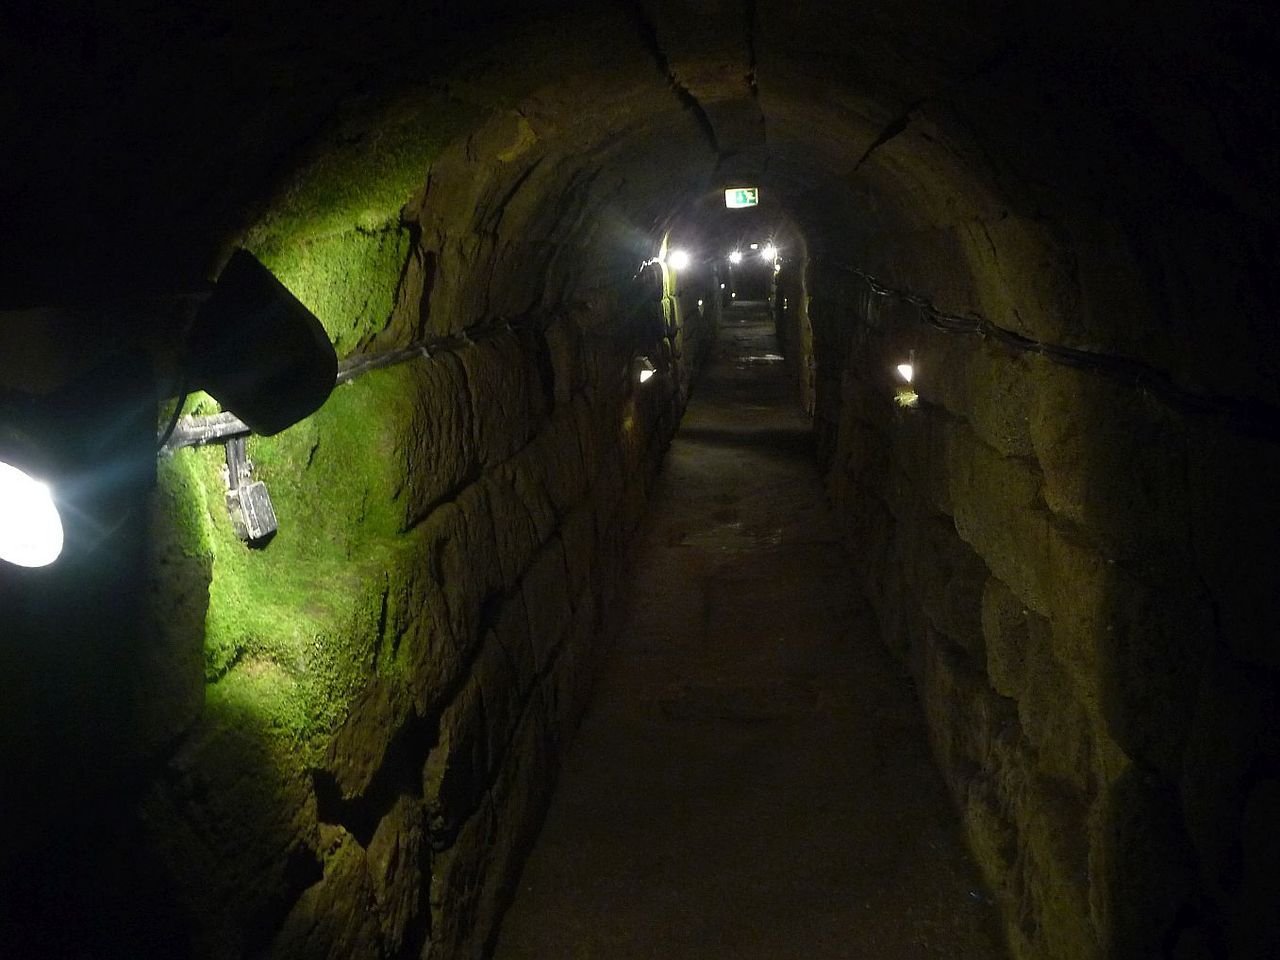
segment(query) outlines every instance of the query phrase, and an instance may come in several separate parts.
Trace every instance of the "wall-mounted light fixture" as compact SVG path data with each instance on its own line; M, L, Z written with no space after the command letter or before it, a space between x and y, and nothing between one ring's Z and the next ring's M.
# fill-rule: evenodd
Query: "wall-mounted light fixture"
M270 436L310 415L324 403L335 385L338 367L335 351L318 319L250 253L238 249L223 269L208 300L200 307L191 336L189 381L201 387L258 434Z
M262 545L278 530L278 521L265 484L253 478L253 465L246 455L245 432L272 435L313 413L326 401L336 383L338 368L335 351L318 319L250 253L237 250L223 270L208 301L201 307L192 336L190 381L200 384L242 426L242 431L226 438L227 509L237 536L251 545Z
M778 251L772 242L768 242L760 251L760 255L762 259L768 262L774 261L778 255Z
M734 250L728 255L728 259L731 264L737 265L741 263L743 259L743 253L739 250Z
M42 567L54 562L61 554L64 541L64 531L61 517L50 486L19 465L24 459L19 451L0 446L0 559L22 567Z
M656 368L652 362L648 357L637 357L633 362L633 373L638 382L642 384L651 379L656 373Z
M909 354L908 362L897 365L896 369L899 376L905 383L910 384L913 382L915 369L914 362L914 351L912 350Z
M81 561L125 528L124 522L145 500L154 478L156 392L149 359L135 349L103 356L97 364L47 394L8 394L0 412L0 561L19 567L43 567L73 557Z
M758 242L752 242L749 244L749 248L754 251L754 250L758 250L760 246Z
M895 369L898 376L903 383L896 388L895 397L895 403L902 407L917 407L919 398L912 385L916 371L914 350L910 350L907 362L898 364Z
M681 271L687 269L691 261L690 253L682 249L674 249L668 255L666 261L671 268L677 271Z
M698 307L700 311L703 307L704 302L702 299L698 299L700 300L697 300L697 307Z

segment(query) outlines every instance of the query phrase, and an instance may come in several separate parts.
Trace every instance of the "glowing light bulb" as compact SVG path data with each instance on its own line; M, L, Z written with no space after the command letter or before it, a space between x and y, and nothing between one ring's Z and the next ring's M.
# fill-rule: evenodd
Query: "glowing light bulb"
M896 366L898 373L905 382L909 384L912 382L914 374L914 365L911 363L903 363Z
M672 250L668 257L668 264L674 269L678 271L686 269L690 263L690 255L682 249Z
M0 559L25 567L41 567L52 563L61 553L64 540L63 526L49 487L13 466L0 461Z
M720 287L721 291L722 290L726 289L726 284L721 282Z
M655 371L650 369L645 369L640 371L639 376L639 382L644 383L654 376Z
M697 305L700 310L703 306L704 301L700 298L697 302Z
M643 384L653 377L656 372L656 368L652 362L648 357L637 357L633 363L633 369L639 383Z
M768 243L760 252L761 258L767 261L772 261L776 259L778 253L777 249L772 243Z
M734 250L728 257L730 263L736 265L741 263L743 259L743 254L738 250Z
M756 241L749 244L751 250L759 250L759 245Z

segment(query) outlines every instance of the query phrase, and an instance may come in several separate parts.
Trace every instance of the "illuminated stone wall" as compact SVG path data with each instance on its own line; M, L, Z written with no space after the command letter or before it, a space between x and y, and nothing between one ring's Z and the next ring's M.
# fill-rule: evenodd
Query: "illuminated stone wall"
M580 705L598 632L614 593L627 538L641 517L648 485L678 412L679 397L662 377L640 387L630 374L630 351L586 338L573 318L559 316L542 332L500 334L459 351L369 376L340 391L325 411L273 445L299 448L298 457L266 452L271 441L255 441L261 476L274 483L282 530L265 549L250 551L236 542L221 511L217 450L180 452L187 486L168 485L169 497L198 495L211 578L205 636L205 704L195 728L186 729L168 773L142 800L148 840L198 938L197 954L235 956L267 945L277 956L376 955L431 944L430 956L474 956L493 926L496 905L553 781L559 749ZM282 914L279 929L247 931L245 921L267 910Z
M340 386L317 413L274 437L248 439L248 454L271 493L281 528L271 541L252 550L236 539L225 509L222 446L185 449L159 459L156 490L125 526L136 561L100 574L119 597L119 622L92 617L39 660L19 664L20 645L6 649L12 687L32 694L5 702L6 766L24 779L5 799L34 814L30 835L4 852L6 902L28 897L39 908L5 930L14 949L68 951L90 944L104 956L479 957L554 782L561 749L579 713L632 534L715 323L714 303L695 274L684 281L649 259L663 242L661 226L610 261L559 226L592 203L586 188L530 175L555 161L509 113L492 118L442 97L373 111L319 143L243 240L320 319L342 357L452 337L451 346ZM68 687L66 711L19 747L41 674ZM89 741L105 752L100 772L33 773ZM102 794L102 823L89 827L82 800ZM85 642L101 648L110 672L75 654ZM632 361L648 355L658 374L640 385ZM217 408L200 393L184 409L197 415Z
M939 756L1020 957L1269 957L1280 951L1272 904L1279 734L1276 581L1280 327L1274 321L1278 204L1273 17L1268 5L1200 1L1150 12L1127 4L753 3L368 2L325 7L207 2L196 6L15 4L0 10L0 121L0 422L105 361L114 379L75 412L86 423L131 389L173 394L190 304L237 245L251 248L317 313L343 356L474 330L476 344L360 379L306 423L249 447L280 508L282 532L264 551L245 551L225 527L216 451L184 451L101 513L95 560L0 578L0 884L4 946L21 955L223 956L268 949L312 955L426 942L467 955L488 923L502 867L482 871L473 853L489 842L507 858L542 773L513 762L555 745L581 630L597 614L625 531L688 382L696 291L659 290L635 279L669 228L706 222L705 237L736 243L747 229L720 207L727 182L760 186L752 230L795 229L783 252L784 330L840 511L890 645L913 664ZM1109 377L920 325L914 307L869 293L855 269L1019 337L1138 363L1146 381ZM633 393L623 367L637 348L676 365L649 393ZM893 407L893 366L917 351L919 410ZM105 446L150 450L152 423L128 423ZM525 663L500 658L527 630L543 642ZM1204 403L1199 413L1160 400L1161 383ZM686 327L661 342L678 298Z
M1276 652L1273 605L1263 601L1278 573L1272 540L1280 522L1272 490L1280 480L1269 389L1261 382L1270 355L1232 347L1230 313L1260 296L1253 254L1239 241L1174 249L1168 235L1202 217L1201 198L1152 176L1147 185L1164 203L1160 219L1116 187L1104 212L1023 185L982 204L971 184L922 186L916 209L936 218L932 226L885 224L874 236L828 221L825 250L792 266L791 289L804 270L812 297L809 310L817 375L815 424L849 550L880 619L884 640L912 669L935 749L994 898L1003 905L1010 945L1019 958L1265 957L1278 936L1270 911L1259 908L1280 882L1261 830L1275 815ZM919 165L933 150L977 150L941 105L885 148L889 167ZM1018 335L1025 349L930 324L915 303L869 285L859 271L929 302L960 325L977 316ZM1182 302L1177 281L1207 270L1233 297ZM917 408L895 406L896 368L914 352ZM1039 353L1036 342L1084 351L1061 363Z
M473 209L452 207L465 178L474 203L477 172L500 183L507 167L491 157L481 171L458 150L437 160L432 190L399 224L292 242L274 255L279 272L327 323L338 343L398 344L421 334L469 330L473 342L341 386L320 413L277 438L251 440L248 451L275 495L282 530L265 549L249 550L235 541L221 512L220 450L181 451L162 470L166 515L193 516L182 551L203 559L211 571L204 639L204 707L160 779L140 802L150 856L166 876L199 956L237 956L262 950L279 957L422 955L445 958L479 956L553 782L560 750L582 704L598 634L608 618L628 540L643 514L648 487L683 406L692 366L711 329L687 292L680 305L673 278L654 265L621 293L629 300L601 310L582 303L545 313L486 315L502 287L489 281L465 228ZM660 374L641 386L631 360L652 355ZM449 266L451 248L466 262L466 276L428 276Z

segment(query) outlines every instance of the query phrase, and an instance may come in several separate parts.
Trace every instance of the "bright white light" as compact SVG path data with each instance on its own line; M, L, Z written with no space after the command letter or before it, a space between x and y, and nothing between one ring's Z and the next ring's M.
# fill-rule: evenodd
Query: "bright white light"
M776 247L771 243L768 243L760 252L761 258L767 261L772 261L776 259L778 251Z
M697 301L697 305L700 310L703 306L703 301L704 300L700 299Z
M642 369L639 373L639 382L644 383L655 375L655 371L651 369Z
M726 288L726 284L725 283L721 283L720 285L720 289L723 290Z
M905 382L909 384L912 382L914 374L914 367L912 363L903 363L896 366L898 373Z
M731 294L731 298L735 298L736 300L736 292L732 292Z
M686 269L690 263L690 255L684 250L678 249L670 252L667 263L673 268L678 271Z
M52 563L61 554L64 538L62 523L48 486L9 464L0 461L0 559L25 567L41 567Z
M751 250L759 250L759 245L756 241L749 244Z
M736 265L741 263L743 259L743 255L740 251L736 250L731 252L728 258L731 264L735 264Z

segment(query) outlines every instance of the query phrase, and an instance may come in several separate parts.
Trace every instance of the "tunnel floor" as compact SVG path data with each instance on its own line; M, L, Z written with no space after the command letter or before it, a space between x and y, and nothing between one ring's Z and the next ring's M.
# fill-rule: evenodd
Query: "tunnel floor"
M823 497L807 423L798 410L767 311L762 304L737 304L727 312L712 364L698 385L665 463L635 558L621 629L601 665L592 705L566 760L557 791L500 933L495 960L676 960L809 958L1003 958L996 914L963 848L955 815L931 761L917 702L908 676L878 643L870 615L855 589Z

